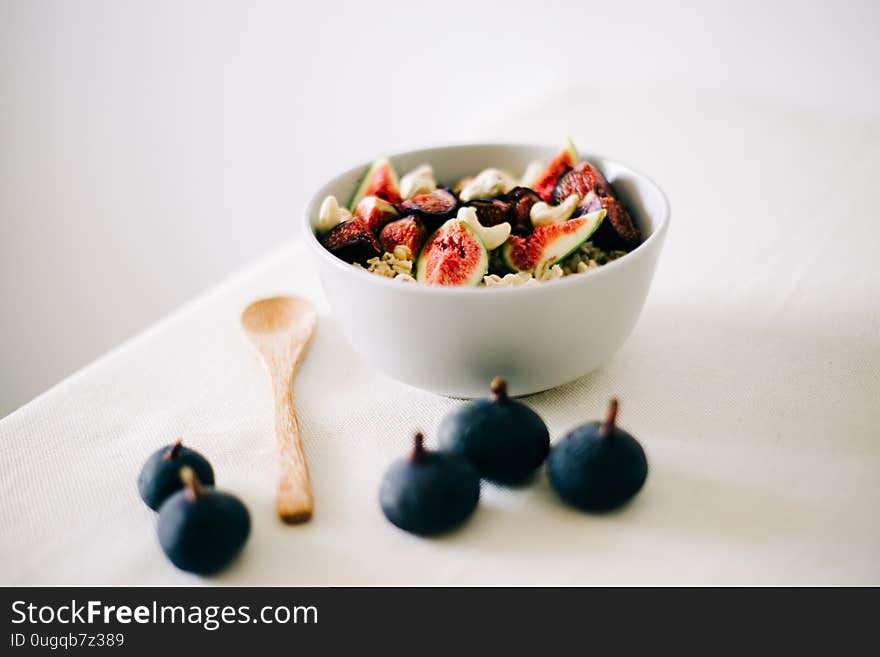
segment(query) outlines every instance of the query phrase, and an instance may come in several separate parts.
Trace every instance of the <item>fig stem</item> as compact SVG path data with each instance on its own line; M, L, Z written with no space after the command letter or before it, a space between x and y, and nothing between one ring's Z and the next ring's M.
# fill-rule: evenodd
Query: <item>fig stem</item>
M414 441L413 448L411 454L411 460L415 460L419 458L425 454L426 450L424 446L424 437L421 432L417 432L414 437Z
M184 466L179 470L179 475L183 483L187 493L188 498L192 501L199 499L202 495L204 490L200 481L192 468L188 466Z
M182 439L178 438L174 444L170 446L163 456L163 460L169 461L177 459L181 449L182 449Z
M508 395L506 381L500 377L495 377L490 384L490 390L494 398L501 400L506 399Z
M609 403L609 404L605 420L602 426L602 434L604 437L608 437L612 435L614 431L619 404L617 398L612 398Z

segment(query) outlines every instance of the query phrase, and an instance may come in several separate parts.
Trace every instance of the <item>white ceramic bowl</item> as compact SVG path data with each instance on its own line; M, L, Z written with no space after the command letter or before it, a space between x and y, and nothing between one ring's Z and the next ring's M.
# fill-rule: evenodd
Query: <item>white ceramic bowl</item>
M367 164L342 172L316 191L305 212L307 238L329 303L342 331L367 363L403 383L444 395L467 398L486 396L490 380L497 374L507 379L511 394L524 395L552 388L585 375L606 363L630 335L643 306L668 227L670 210L666 197L653 181L623 165L591 154L586 157L602 171L626 204L643 235L644 242L628 255L592 271L526 287L498 288L451 288L399 282L357 269L325 251L313 233L320 205L327 194L347 200ZM559 148L516 144L476 144L423 149L390 156L398 172L405 173L421 163L431 163L439 181L449 183L493 165L520 174L531 160L548 161Z

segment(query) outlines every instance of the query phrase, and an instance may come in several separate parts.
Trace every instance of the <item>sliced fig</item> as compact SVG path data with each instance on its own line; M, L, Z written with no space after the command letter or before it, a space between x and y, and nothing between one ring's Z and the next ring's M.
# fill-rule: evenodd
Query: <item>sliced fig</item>
M395 206L380 197L371 195L363 198L356 206L354 212L354 216L363 220L367 227L374 236L378 236L383 227L390 222L401 217Z
M511 211L509 217L513 234L523 236L530 234L533 228L530 217L531 207L542 200L536 192L528 188L519 186L513 189L505 195L504 200L511 204Z
M447 189L437 189L429 193L418 195L404 201L400 205L401 209L407 213L413 213L424 217L428 217L436 219L445 218L449 216L455 211L457 203L456 197Z
M454 286L477 286L488 271L488 253L484 245L465 222L458 219L450 219L445 223L431 236L420 254L417 267L417 281L431 285Z
M494 226L508 221L511 208L511 204L499 199L491 200L475 200L466 204L470 207L473 207L481 224L488 227Z
M639 244L641 240L640 234L625 206L620 200L611 196L600 197L594 192L589 192L581 201L574 216L580 216L604 208L607 212L607 219L598 229L593 241L604 248L628 250Z
M514 271L533 272L539 265L548 266L565 258L586 242L602 222L606 212L600 211L574 219L536 228L527 238L512 235L504 246L502 252L505 263Z
M639 244L641 240L640 234L625 206L620 200L606 195L600 199L601 206L607 211L607 217L596 234L595 241L598 246L611 249L630 250Z
M540 175L538 175L531 188L540 196L541 200L548 202L552 199L554 188L561 176L574 167L579 160L578 154L571 140L569 140L566 146L558 153L554 157Z
M598 169L587 161L582 161L561 176L552 191L552 202L556 204L560 203L571 194L576 194L582 199L592 192L601 197L614 196L612 188Z
M596 193L591 191L582 197L574 216L578 216L591 213L603 208L602 199Z
M348 204L349 210L353 212L358 203L366 196L376 196L394 204L399 203L401 199L400 194L398 177L390 161L385 157L379 157L371 164L357 186Z
M321 242L328 251L348 263L362 263L373 257L381 255L381 245L362 219L355 217L348 221L339 224L321 238Z
M383 250L389 253L393 252L395 247L399 245L407 246L414 256L418 255L427 235L426 229L421 221L413 214L400 219L393 221L385 226L380 233L379 240Z

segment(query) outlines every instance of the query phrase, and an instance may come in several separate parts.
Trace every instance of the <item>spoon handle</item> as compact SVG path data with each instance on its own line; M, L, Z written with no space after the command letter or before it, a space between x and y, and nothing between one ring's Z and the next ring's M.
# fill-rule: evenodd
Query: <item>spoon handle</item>
M313 501L309 474L301 438L301 433L292 398L292 378L289 371L284 372L280 364L272 370L272 380L275 397L275 428L279 467L279 475L276 498L276 506L279 517L285 522L292 524L308 521L312 517Z

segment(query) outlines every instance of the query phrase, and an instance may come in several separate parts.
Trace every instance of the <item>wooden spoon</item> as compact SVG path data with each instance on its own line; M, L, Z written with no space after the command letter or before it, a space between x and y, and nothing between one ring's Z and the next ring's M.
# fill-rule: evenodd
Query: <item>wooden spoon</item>
M274 396L275 430L280 468L276 500L276 508L281 519L287 523L297 523L309 520L314 509L308 470L292 398L292 381L296 370L309 344L317 324L317 314L313 305L307 300L294 297L274 297L254 302L243 311L241 321L246 335L262 357L271 380Z

